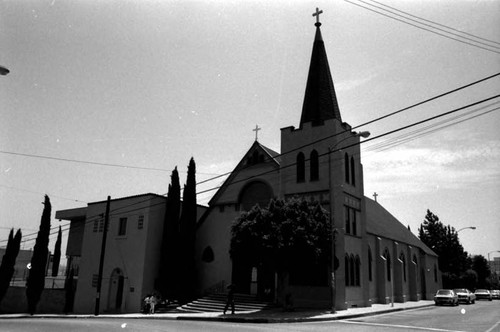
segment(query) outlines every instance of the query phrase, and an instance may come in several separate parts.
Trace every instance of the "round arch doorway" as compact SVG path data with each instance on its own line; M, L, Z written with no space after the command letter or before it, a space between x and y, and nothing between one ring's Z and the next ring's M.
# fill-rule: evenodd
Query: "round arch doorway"
M124 279L125 279L122 270L116 267L111 274L109 283L108 302L107 309L111 312L117 312L121 311L123 301Z

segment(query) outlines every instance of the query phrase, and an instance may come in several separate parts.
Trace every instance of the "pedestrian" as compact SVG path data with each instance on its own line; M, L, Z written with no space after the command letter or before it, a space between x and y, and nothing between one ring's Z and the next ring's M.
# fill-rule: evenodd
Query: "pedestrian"
M149 294L144 298L143 303L144 301L143 313L148 314L150 311L151 300L150 299L151 296Z
M150 313L153 314L154 314L155 310L155 307L157 303L157 299L156 295L153 294L150 298Z
M235 309L234 296L235 285L231 284L227 287L228 290L227 299L225 307L223 312L225 316L225 314L231 304L231 313L233 314L235 313Z

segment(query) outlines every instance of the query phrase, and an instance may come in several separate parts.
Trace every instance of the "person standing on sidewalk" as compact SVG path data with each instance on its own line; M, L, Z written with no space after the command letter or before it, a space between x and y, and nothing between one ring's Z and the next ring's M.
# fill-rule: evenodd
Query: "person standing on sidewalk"
M233 284L229 284L227 288L228 290L227 299L225 307L223 312L224 316L229 307L230 304L231 306L231 313L234 314L235 312L234 294L234 290L235 286Z

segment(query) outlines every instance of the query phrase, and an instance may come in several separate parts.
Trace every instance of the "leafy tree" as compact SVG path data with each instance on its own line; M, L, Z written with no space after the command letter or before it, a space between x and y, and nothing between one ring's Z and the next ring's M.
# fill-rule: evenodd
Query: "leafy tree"
M476 255L472 257L472 268L477 274L478 281L477 284L477 288L489 288L490 286L489 282L489 278L491 274L488 262L486 258L484 256L480 255Z
M179 277L179 234L180 198L180 189L179 176L176 166L171 175L171 183L168 188L168 192L167 197L163 231L162 246L160 258L160 269L156 287L164 298L177 299L179 295L178 289Z
M454 228L449 225L447 226L440 222L438 216L435 215L428 209L424 221L419 229L419 239L423 242L435 252L438 256L439 267L443 274L443 287L450 288L458 287L458 281L460 277L468 268L467 254L458 239L458 235Z
M59 270L59 266L61 257L61 249L62 235L61 226L59 226L59 229L57 239L55 244L53 260L52 269L52 276L56 278Z
M195 295L194 291L195 277L195 262L194 258L195 254L195 239L197 215L196 190L196 177L195 179L196 168L195 161L191 157L188 167L187 179L184 187L182 207L182 212L180 220L180 244L182 263L180 267L181 271L181 296L180 298L181 304L193 299Z
M232 237L230 247L230 254L233 262L244 262L249 266L256 266L265 265L270 266L278 272L282 283L281 302L285 303L289 279L291 271L302 271L302 275L311 274L311 270L303 268L320 265L327 266L331 256L331 227L328 213L317 203L296 199L286 201L280 200L272 200L266 209L256 205L250 211L244 212L236 219L231 228ZM327 277L326 271L324 277Z
M14 229L10 230L7 246L0 267L0 302L1 302L6 293L15 270L14 268L16 259L20 249L20 245L22 234L20 229L16 232L15 236L13 235Z
M37 304L39 301L45 285L45 277L48 254L48 249L50 229L51 204L49 197L45 194L44 208L42 214L40 225L33 252L33 255L31 261L31 268L28 277L26 287L26 292L28 303L28 311L32 316L36 309Z

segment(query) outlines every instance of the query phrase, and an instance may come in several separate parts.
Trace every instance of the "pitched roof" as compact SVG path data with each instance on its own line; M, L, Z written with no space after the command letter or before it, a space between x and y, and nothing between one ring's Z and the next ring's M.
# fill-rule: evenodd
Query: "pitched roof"
M430 248L421 241L405 226L383 207L377 202L365 196L367 222L366 227L366 231L374 235L390 239L422 249L425 253L434 256L438 256Z
M255 141L237 165L209 201L208 205L210 206L217 200L219 196L234 179L238 172L248 167L247 163L248 159L252 156L253 152L257 150L261 150L270 157L272 164L279 168L280 162L280 154L277 152L261 144L257 141ZM257 162L268 162L264 159L265 160Z
M312 53L303 106L300 124L301 128L304 123L311 122L314 124L319 124L326 120L335 118L342 122L339 108L329 66L325 48L320 29L321 23L316 23L316 33Z

